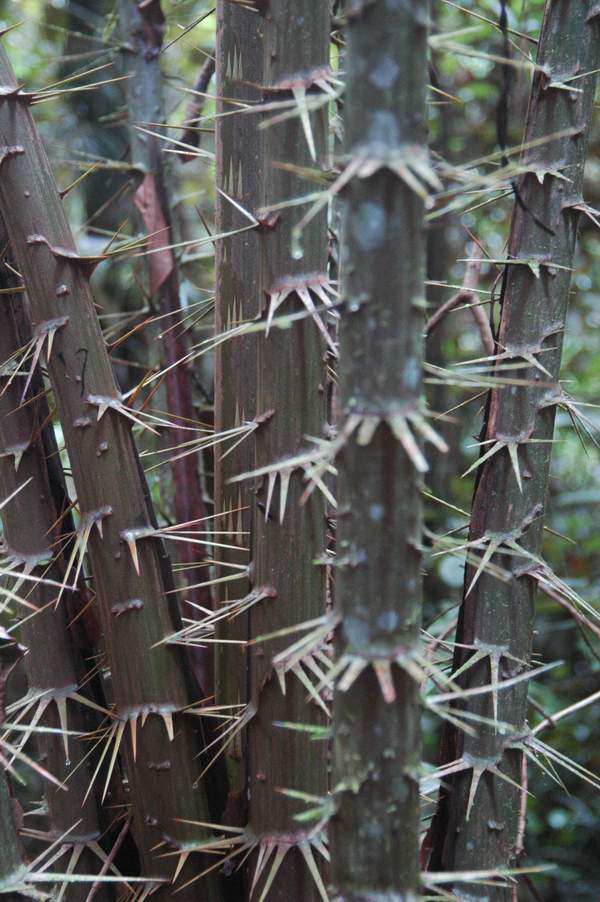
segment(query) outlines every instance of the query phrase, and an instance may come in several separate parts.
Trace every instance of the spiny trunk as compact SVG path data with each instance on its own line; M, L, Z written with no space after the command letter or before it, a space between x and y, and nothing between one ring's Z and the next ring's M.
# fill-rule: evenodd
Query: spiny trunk
M21 897L18 891L25 875L25 865L18 836L20 814L11 791L8 774L5 770L6 760L0 762L0 892L10 898L17 899ZM14 665L25 650L23 646L18 646L3 628L0 635L0 728L6 723L6 682Z
M267 596L250 610L251 637L257 637L316 618L324 613L324 567L314 564L325 548L325 501L317 488L303 505L300 500L306 487L302 469L285 461L311 448L307 437L323 437L325 422L325 344L316 317L325 331L324 314L308 315L309 305L322 308L328 299L326 217L318 215L302 233L302 249L295 248L294 226L301 217L295 207L264 215L264 224L257 230L259 267L253 302L269 316L303 312L308 314L285 330L274 328L257 338L255 415L264 419L256 433L256 468L273 466L275 471L259 479L253 513L251 545L253 587ZM272 659L297 637L287 637L253 647L250 660L250 699L258 711L249 724L249 829L264 851L275 851L274 861L260 860L264 867L257 884L262 887L273 862L276 873L268 895L269 900L318 899L320 893L301 852L313 856L306 840L306 828L294 819L306 804L279 792L288 789L323 797L326 792L326 745L301 732L275 725L280 722L323 723L322 713L294 673L285 674L285 695L274 671ZM329 9L321 0L281 0L276 4L255 4L262 40L262 101L287 101L295 115L260 131L257 166L261 208L305 194L307 184L293 171L293 167L313 167L324 162L327 132L326 105L300 119L305 95L310 102L323 96L316 84L328 76ZM250 118L247 129L257 129L268 113ZM246 79L243 56L237 56L241 81ZM275 867L285 851L281 868Z
M163 339L158 339L157 330L148 330L147 337L161 366L169 369L165 378L167 408L173 419L173 426L169 431L167 444L172 447L190 441L190 432L185 430L197 419L193 404L193 389L189 366L185 363L174 364L184 359L189 351L188 335L181 327L173 328L177 321L177 312L181 310L178 263L174 251L168 247L175 242L173 212L171 208L172 180L165 164L165 142L147 131L159 133L161 123L165 122L164 81L160 63L165 24L160 2L140 4L132 0L120 0L119 9L123 43L124 72L129 76L126 82L126 98L130 130L131 162L139 171L139 183L134 198L144 229L150 237L149 248L152 252L146 259L148 301L157 315L172 314L168 319L159 321ZM171 470L174 514L178 523L190 523L206 515L197 454L175 455L170 465ZM186 580L191 587L206 581L206 568L193 568L199 557L198 544L180 542L178 560L186 566ZM204 696L213 693L213 668L212 655L209 647L194 650L193 662ZM186 596L190 602L205 608L212 605L209 587L190 589ZM195 608L186 605L184 616L195 617Z
M0 136L3 149L0 185L0 207L31 304L36 349L44 352L78 497L80 519L78 538L80 547L89 551L111 674L115 705L114 740L124 746L136 837L145 875L171 877L173 870L172 860L158 857L153 849L160 841L180 844L198 831L177 819L208 820L203 787L191 789L198 773L196 735L189 718L179 713L190 701L182 659L177 649L159 644L172 630L178 616L168 592L172 587L170 564L160 541L154 534L154 518L127 418L95 312L89 283L90 261L78 256L52 172L29 110L30 97L18 86L4 49L0 47ZM218 889L210 884L211 898L218 898ZM163 888L157 894L168 896L170 890ZM133 744L137 737L137 761Z
M467 689L498 682L527 670L530 660L535 603L537 557L541 544L556 406L565 400L558 380L582 189L586 142L592 111L600 53L599 12L597 3L554 0L546 4L525 132L526 149L521 160L527 171L518 184L520 202L515 204L509 242L508 263L497 344L499 364L521 362L524 368L516 374L531 384L491 392L472 512L470 540L511 576L506 582L468 565L453 669L467 667L459 681ZM527 688L524 682L509 689L481 694L460 705L473 714L510 724L509 732L482 723L473 737L449 727L445 732L442 764L457 762L458 773L449 779L449 789L441 797L433 832L432 868L445 870L490 869L516 865L515 847L518 825L520 790L499 775L521 784L522 739L526 736ZM477 898L508 900L513 888L487 888ZM466 884L455 888L467 892Z
M425 267L424 194L437 181L430 167L426 142L427 4L424 0L402 3L374 0L347 4L345 121L346 161L341 263L343 308L340 329L340 452L338 457L337 610L340 621L337 645L332 784L335 803L330 826L333 896L347 902L392 898L411 900L418 896L419 773L420 755L420 691L415 676L421 614L421 511L420 474L427 467L418 444L418 432L433 438L424 418L422 388L424 271Z
M7 888L19 883L25 868L20 849L15 822L14 800L10 792L8 781L8 776L3 769L0 773L0 892L7 893ZM17 899L21 898L20 893L12 891L10 898Z
M239 112L216 119L217 185L227 196L217 193L216 210L216 233L225 233L249 226L249 220L232 204L231 199L254 216L260 204L260 188L263 171L256 117ZM256 103L260 98L258 86L262 79L263 53L260 16L227 0L217 3L216 92L219 113L232 113L235 108L230 101ZM242 434L215 448L215 509L220 515L218 529L227 531L227 543L240 546L234 550L221 549L218 577L237 575L240 567L249 564L249 547L253 517L254 499L248 482L230 484L228 480L254 469L254 441L251 435ZM216 245L216 334L226 333L244 321L253 321L260 313L259 237L256 231L245 230ZM215 430L217 434L244 427L256 414L256 335L242 335L218 345L215 357ZM247 649L235 642L247 642L249 625L247 611L222 625L218 637L225 641L217 647L216 698L219 706L242 705L248 701ZM246 818L246 759L245 734L238 734L226 752L230 791L224 822L242 827ZM249 595L250 584L246 578L221 583L220 601L224 604ZM233 451L230 447L241 437L241 441Z
M56 511L51 473L48 468L49 456L57 453L52 427L48 422L48 408L39 371L34 374L32 386L36 399L29 397L25 406L21 402L23 378L10 380L8 371L0 386L0 497L16 496L2 511L4 551L8 564L20 572L60 583L64 576L65 555L60 546L65 540L66 524L63 510ZM68 623L70 618L65 599L57 608L56 602L59 591L56 585L23 583L16 574L11 588L39 611L35 614L24 607L17 612L25 619L20 631L23 644L28 650L25 660L29 694L22 701L22 707L32 706L32 720L45 726L84 732L97 727L85 713L77 696L84 663L76 667ZM78 738L43 733L38 740L38 747L51 774L66 785L66 791L45 780L44 788L49 810L50 840L63 839L64 852L95 843L100 835L95 794L91 794L84 800L91 776L91 767L82 763L87 750ZM29 339L23 296L3 295L0 301L0 360L5 364ZM100 861L87 851L79 858L77 871L90 874L100 869ZM2 262L0 285L4 290L15 287L17 281ZM65 893L68 900L84 898L90 887L71 885ZM0 238L0 245L6 245L4 233Z

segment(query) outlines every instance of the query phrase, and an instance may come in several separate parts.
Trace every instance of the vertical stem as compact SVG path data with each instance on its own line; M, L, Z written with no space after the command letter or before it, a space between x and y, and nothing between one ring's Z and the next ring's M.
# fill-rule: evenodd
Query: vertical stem
M556 406L567 402L558 380L579 213L582 206L583 169L600 56L599 13L597 3L548 0L544 15L526 125L522 164L527 170L518 183L519 202L514 205L497 348L499 364L523 362L518 377L529 379L529 384L491 392L483 436L483 451L496 450L480 464L472 508L470 539L478 543L477 555L491 554L491 561L511 574L508 583L468 565L454 660L455 669L464 668L459 683L469 689L515 676L529 667L533 633L537 564L541 544ZM473 714L511 724L510 732L482 723L473 737L449 727L445 732L442 763L457 761L462 767L442 795L432 833L434 841L432 868L445 870L491 869L515 865L515 844L518 831L522 749L526 735L527 689L524 681L515 687L481 694L460 705ZM485 899L510 900L511 887L485 888Z
M196 731L191 718L178 713L191 702L182 657L177 650L161 642L171 633L179 615L169 593L173 586L169 561L154 529L154 517L131 433L128 410L118 390L95 310L89 283L90 261L78 256L55 181L29 109L30 97L18 86L4 48L0 47L0 130L1 158L0 205L17 263L30 299L36 347L43 351L71 465L80 514L78 541L80 553L89 552L111 673L116 719L112 728L115 743L124 749L133 814L133 827L145 875L172 878L172 860L157 856L156 845L163 842L179 847L199 831L183 820L208 821L208 815L203 785L192 790L198 772ZM160 887L156 896L168 897L173 887ZM219 897L217 885L209 880L207 892ZM182 898L194 897L195 888L181 894Z
M1 760L0 765L0 891L11 898L19 898L18 889L26 889L23 883L25 868L20 843L18 838L17 811L10 787L8 774L5 770L6 760ZM14 665L25 650L23 646L17 645L3 628L0 637L0 727L4 725L6 717L5 700L7 680Z
M23 704L30 698L40 698L34 709L34 718L42 714L43 726L86 732L90 727L75 695L78 691L78 674L83 668L81 661L76 669L68 623L69 615L65 600L57 607L58 589L46 583L17 585L20 572L61 583L64 578L65 555L60 547L65 540L65 518L60 518L55 506L52 478L47 463L49 453L57 453L50 424L46 425L49 413L41 376L38 371L31 380L36 399L29 397L24 405L20 402L24 379L2 378L0 388L0 498L18 492L1 513L6 556L16 568L15 591L39 609L36 614L25 608L18 611L25 619L19 633L28 652L24 660L29 690ZM67 790L45 781L44 790L48 805L51 836L56 839L66 834L65 848L96 841L100 834L96 808L96 796L92 793L84 800L91 775L90 767L84 764L86 749L78 738L43 733L38 741L47 769L66 786ZM22 326L26 321L23 296L3 295L0 301L0 362L9 361L31 337ZM17 281L2 262L0 285L4 291L15 286ZM75 884L67 889L67 899L74 900L83 897L85 886ZM87 854L80 859L77 870L89 873L96 862ZM0 235L0 244L6 245L5 236Z
M421 527L420 473L427 468L415 434L433 435L425 420L422 392L424 270L425 266L424 195L437 181L429 163L426 139L427 7L425 0L397 3L386 0L347 3L345 120L346 160L341 262L343 307L340 329L340 404L342 418L338 472L338 544L336 601L340 622L334 712L333 785L335 807L330 826L333 896L347 902L388 898L417 899L419 879L418 859L420 732L420 691L415 676L421 614Z
M306 103L325 99L317 83L328 76L329 8L322 0L280 0L276 3L256 4L262 40L262 101L288 101L292 115L277 124L267 124L270 113L263 115L258 166L263 223L258 232L259 269L256 301L266 316L305 311L306 315L286 330L275 328L257 338L255 415L264 419L256 433L256 468L274 467L269 474L257 480L252 529L252 577L254 588L267 594L250 612L251 634L254 638L319 617L324 611L324 568L314 562L325 551L325 522L324 499L316 488L304 504L299 503L305 488L302 469L285 461L311 449L307 436L323 437L326 407L325 344L315 316L308 315L311 304L323 309L322 295L328 290L326 217L317 216L303 232L299 248L293 230L301 215L294 206L269 214L268 206L306 194L306 184L293 169L321 165L325 155L327 131L326 102L315 113L304 112ZM269 889L269 900L318 899L318 888L297 845L305 840L305 831L295 817L306 805L279 792L288 789L319 796L326 794L326 746L306 733L275 725L281 722L322 723L322 713L294 674L285 675L285 695L273 668L273 658L294 640L287 637L252 647L250 666L250 698L258 711L249 725L249 829L264 850L276 850L273 866L286 853ZM271 866L268 862L258 883L262 886ZM260 119L249 127L260 128Z
M3 768L0 772L0 885L2 892L6 892L5 887L20 883L20 879L25 868L18 839L14 815L14 802L8 783L8 775ZM19 893L15 892L12 898L20 898Z
M262 80L263 53L260 16L228 0L220 0L217 7L216 76L217 111L222 115L216 122L217 183L216 228L218 233L225 233L249 226L249 220L233 205L232 200L254 216L259 207L263 162L260 151L262 137L255 116L235 109L234 103L255 103L261 98L258 87ZM227 543L240 546L234 550L221 549L219 576L235 575L239 565L248 565L254 501L248 482L231 484L228 480L254 469L254 439L248 434L232 451L231 447L239 437L215 448L215 509L219 514L218 529L227 531ZM222 334L259 315L261 303L259 237L257 232L245 230L216 244L216 333ZM242 335L218 345L215 358L215 434L242 427L254 417L256 410L256 336ZM217 647L216 694L218 704L226 706L246 704L248 688L247 653L245 646L234 644L248 640L248 614L244 613L225 623L218 636L228 641ZM226 751L230 785L225 821L239 827L245 823L246 769L245 736L238 734ZM248 595L250 583L245 578L221 583L220 600L224 604Z
M196 420L190 370L184 359L189 350L188 334L180 328L167 328L175 325L180 307L179 266L174 250L168 247L175 241L173 212L171 207L173 186L164 156L165 143L147 131L159 132L161 123L165 122L164 81L160 63L165 23L160 2L141 4L131 0L120 0L119 8L123 45L124 70L129 77L126 82L126 97L130 131L131 161L139 172L134 201L149 239L151 254L146 257L148 296L158 315L172 314L160 323L164 331L161 341L151 330L148 338L154 341L161 366L169 368L165 378L167 408L173 419L168 445L178 445L190 440L190 433L181 427L189 426ZM174 513L178 523L190 523L206 515L197 455L192 453L181 456L175 453L171 466ZM213 664L210 649L196 649L194 660L203 694L208 696L213 690ZM199 555L197 544L183 542L179 544L179 559L182 564L194 565ZM189 589L188 600L205 608L211 606L210 588ZM188 566L186 576L188 583L194 585L205 581L205 568ZM195 608L187 607L184 616L193 617Z

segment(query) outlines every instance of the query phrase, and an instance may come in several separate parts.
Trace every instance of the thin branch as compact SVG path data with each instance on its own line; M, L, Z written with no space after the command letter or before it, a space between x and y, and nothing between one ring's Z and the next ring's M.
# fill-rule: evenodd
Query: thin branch
M494 354L495 344L490 324L485 312L480 305L475 294L479 281L481 266L484 255L482 248L477 242L473 242L470 249L468 261L466 267L463 285L454 295L439 307L426 323L425 333L428 337L447 314L461 303L470 304L470 308L480 333L483 346L488 354Z

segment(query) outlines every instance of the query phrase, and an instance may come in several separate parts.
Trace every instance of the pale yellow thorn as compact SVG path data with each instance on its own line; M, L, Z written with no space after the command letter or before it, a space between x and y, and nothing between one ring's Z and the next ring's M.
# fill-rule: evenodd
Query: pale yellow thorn
M172 713L167 713L162 715L165 726L169 740L173 743L174 737L174 732L173 717Z
M62 732L62 737L65 754L65 762L67 766L70 764L69 751L68 723L67 710L67 698L65 697L55 699L60 725Z
M128 538L127 543L135 570L138 576L140 575L140 570L139 559L136 542L136 538Z
M137 715L130 719L131 740L132 746L133 760L136 761L137 755Z

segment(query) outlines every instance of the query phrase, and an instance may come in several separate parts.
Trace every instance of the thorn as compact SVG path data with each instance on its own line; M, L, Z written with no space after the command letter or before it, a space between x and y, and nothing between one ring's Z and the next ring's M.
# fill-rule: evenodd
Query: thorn
M168 737L170 742L173 742L174 737L173 713L166 713L161 715L163 719Z
M316 162L317 157L313 134L306 99L306 86L292 87L292 92L298 108L302 125L310 154L312 160Z
M289 488L292 472L291 470L282 470L280 473L280 488L279 511L279 518L280 524L283 523L285 512Z
M277 472L272 472L268 474L268 482L267 497L265 509L265 519L268 520L272 499L275 484L277 477Z
M299 298L304 305L306 309L311 315L314 322L323 335L325 341L333 356L338 356L337 348L322 319L319 315L316 307L313 301L308 287L298 289L297 293Z
M344 692L349 690L353 684L363 671L367 665L367 661L361 658L348 656L347 665L344 672L340 676L337 687L339 691Z
M449 448L445 441L429 424L423 415L418 414L410 414L408 418L425 440L430 442L439 450L444 453L448 452Z
M135 763L137 756L137 715L134 715L130 720L131 739L132 747L133 759Z
M47 334L47 341L46 358L47 362L50 360L51 356L54 339L56 333L56 329L50 329Z
M125 720L111 726L111 731L109 736L106 741L106 745L105 754L108 748L112 739L114 744L108 768L104 789L101 798L101 803L103 804L106 796L116 761L119 749L126 723ZM104 753L100 760L99 764L101 764L104 756Z
M382 659L373 661L373 668L379 684L385 702L389 704L396 700L396 692L393 679L392 669L390 661Z
M130 552L135 571L138 576L140 575L140 568L139 559L136 541L136 537L129 537L126 541Z
M502 441L495 441L489 449L482 455L462 474L461 478L464 478L502 449L507 444Z
M369 445L381 421L379 417L375 416L369 416L365 415L361 420L358 431L357 440L357 444L361 446L365 446Z
M277 677L281 691L282 695L286 695L286 679L285 681L286 668L285 664L276 664L274 667L275 673Z
M472 765L472 774L468 800L466 816L466 821L468 821L470 816L471 810L478 787L486 768L484 767Z
M70 766L69 747L68 725L67 708L67 700L66 696L61 698L56 698L55 701L58 713L65 754L65 765Z
M519 489L522 495L523 490L518 455L518 444L510 442L507 446L512 466L517 482Z
M328 902L329 898L323 880L316 863L312 849L309 842L300 842L298 845L299 850L303 856L309 871L312 877L316 887L321 897L322 902ZM321 854L324 853L320 848ZM326 853L325 857L328 857Z
M45 245L53 256L57 259L70 261L74 265L78 266L86 279L90 278L98 264L108 258L105 254L94 256L80 256L77 251L52 245L45 236L38 234L27 235L27 244L30 246L36 246Z
M429 467L412 433L405 417L400 414L388 416L388 422L394 435L400 442L409 458L417 471L423 473L428 471Z
M479 579L485 567L496 552L500 546L501 542L495 539L489 538L488 541L488 545L483 554L478 565L476 572L471 582L465 595L465 599L468 597Z
M499 691L498 687L499 681L499 667L502 654L499 652L494 653L490 651L489 654L490 670L492 690L492 695L493 715L495 723L494 728L495 732L497 732L498 711L498 697Z
M186 863L190 853L188 851L184 851L179 854L175 871L173 876L172 883L176 882L182 870Z

